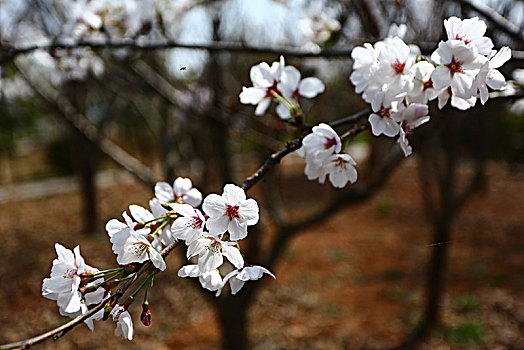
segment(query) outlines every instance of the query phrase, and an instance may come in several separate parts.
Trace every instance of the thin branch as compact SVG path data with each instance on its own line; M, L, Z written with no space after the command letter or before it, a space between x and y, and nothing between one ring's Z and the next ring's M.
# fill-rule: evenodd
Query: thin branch
M245 180L242 187L246 191L248 190L256 183L275 165L279 163L281 159L292 152L297 150L301 147L302 143L302 137L294 140L287 143L284 149L272 154L256 172Z
M404 157L399 149L393 149L388 156L384 158L383 166L377 171L377 175L366 184L351 187L341 195L334 201L317 212L312 214L301 221L297 223L281 227L278 231L277 237L272 247L268 257L264 264L270 268L275 262L288 241L296 234L305 227L319 222L326 219L331 215L337 212L342 206L350 204L357 204L369 198L376 193L390 176L393 170L401 161Z
M517 41L522 45L524 44L524 34L518 26L509 21L492 8L488 6L478 2L474 3L473 1L469 0L454 0L457 2L468 7L482 15L492 23L496 27L507 34L513 39Z
M39 81L33 78L28 65L20 60L14 62L24 78L31 87L50 107L56 111L59 117L76 129L100 150L107 155L113 160L150 187L155 186L155 180L150 168L149 168L109 139L103 136L96 126L89 121L86 117L77 112L67 99L60 94L41 80Z
M154 50L163 49L181 48L205 50L209 52L226 52L247 53L268 54L283 55L287 57L302 57L349 58L355 45L360 45L367 40L361 40L355 39L350 41L354 44L343 48L328 48L315 51L287 46L276 47L276 46L257 47L245 45L237 42L213 42L206 44L185 44L170 40L166 40L146 42L141 42L131 39L113 39L111 40L82 40L74 42L65 42L59 41L49 44L33 44L25 46L0 45L0 52L4 52L4 56L0 56L0 64L8 62L14 59L17 55L28 53L35 50L42 49L48 51L59 49L74 49L81 48L104 49L119 49L126 48L136 50L150 51ZM421 48L422 52L429 53L436 49L436 43L418 42L417 45ZM518 59L524 59L524 52L521 51L517 52L513 51L512 57Z
M366 108L354 114L338 120L330 123L327 123L332 127L336 127L344 124L353 123L357 121L361 118L370 114L373 111L369 108Z

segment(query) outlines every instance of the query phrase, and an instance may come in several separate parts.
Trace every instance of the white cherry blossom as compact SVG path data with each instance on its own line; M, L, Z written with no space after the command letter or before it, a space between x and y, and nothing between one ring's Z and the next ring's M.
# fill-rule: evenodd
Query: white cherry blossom
M281 77L280 85L283 96L293 105L297 105L300 98L312 98L325 91L325 87L321 80L315 77L309 77L301 80L301 74L294 66L286 66L283 71ZM289 119L291 116L288 106L281 101L277 106L276 111L280 118L285 119Z
M397 112L397 102L388 99L385 92L381 92L376 95L372 103L372 108L373 112L368 119L372 130L373 135L378 136L383 134L389 137L395 137L399 132L399 124L393 120L392 115Z
M451 87L451 93L459 97L466 99L470 98L475 93L473 87L473 82L486 58L478 54L476 47L469 47L465 45L463 41L455 40L450 40L446 42L440 42L437 50L431 55L431 59L438 65L430 76L433 82L433 87L438 90Z
M489 97L488 86L492 89L497 90L502 90L506 84L504 76L496 69L500 67L511 58L511 49L508 47L502 47L498 52L494 50L491 52L489 60L483 64L475 80L475 89L478 89L480 97L481 103L485 104Z
M229 280L231 292L233 295L237 294L244 285L246 281L253 280L257 280L262 278L263 274L267 274L276 279L275 275L265 268L261 266L249 266L239 270L234 270L229 273L223 280L222 285L216 295L219 296L223 287Z
M184 240L188 246L193 241L203 234L204 227L206 220L204 216L199 210L194 208L187 204L180 204L176 203L172 204L173 210L180 215L175 221L171 227L171 231L174 238Z
M342 146L340 138L336 132L327 124L322 123L312 128L312 133L309 134L303 139L301 148L297 152L298 155L306 159L307 163L314 163L318 165L322 164L326 160L334 153L340 152Z
M95 291L82 295L79 289L82 279L80 275L85 272L96 272L99 270L86 264L80 253L79 245L72 251L56 243L55 248L58 258L54 259L50 277L43 280L42 289L42 295L47 298L52 300L56 300L59 307L60 314L64 316L69 316L73 318L88 311L87 305L98 303L102 300L104 293L104 288L99 288ZM96 279L85 286L89 287L94 286L104 279ZM85 321L92 331L92 322Z
M115 336L120 336L125 339L132 340L134 333L133 322L130 313L121 306L117 304L113 309L110 314L113 319L113 321L117 323L117 327L114 332Z
M233 242L222 241L219 237L210 235L205 236L201 236L194 240L190 243L187 252L187 259L197 255L199 256L198 263L199 270L203 273L216 269L223 264L223 259L224 255L237 269L244 265L244 260L240 252Z
M155 186L155 196L159 199L161 203L165 203L178 202L186 203L195 207L199 206L202 201L202 195L198 189L192 187L192 183L190 179L186 178L178 177L174 182L172 186L165 182L158 182Z
M358 175L355 167L356 163L349 154L334 154L323 164L320 172L319 181L320 183L324 183L325 177L329 175L329 179L332 185L337 188L342 188L346 186L348 182L354 183L357 179Z
M250 71L250 76L253 87L243 87L239 97L241 103L257 105L255 112L255 115L263 115L269 106L273 97L273 94L277 94L281 93L279 85L282 72L285 66L285 62L282 55L279 62L273 62L270 67L265 61L252 67Z
M383 49L380 51L378 59L379 63L375 78L384 84L387 84L387 94L393 98L398 98L407 94L407 93L412 87L413 81L412 68L415 58L411 53L411 49L403 40L398 37L386 38Z
M231 240L235 241L243 239L247 236L247 226L255 225L259 219L259 210L257 202L253 199L246 199L245 191L241 188L232 184L225 184L222 195L214 194L210 194L204 199L203 206L203 210L209 217L205 225L212 234L222 234L228 231Z
M479 54L486 56L490 54L493 44L490 38L484 37L487 27L485 23L477 17L462 20L453 16L444 20L444 25L449 40L459 40L463 42L467 45L476 47Z
M164 260L160 254L143 235L139 234L133 228L127 228L119 231L112 236L110 240L112 244L112 249L115 254L117 254L117 264L124 265L135 262L140 263L144 262L150 259L155 267L163 271L166 267Z

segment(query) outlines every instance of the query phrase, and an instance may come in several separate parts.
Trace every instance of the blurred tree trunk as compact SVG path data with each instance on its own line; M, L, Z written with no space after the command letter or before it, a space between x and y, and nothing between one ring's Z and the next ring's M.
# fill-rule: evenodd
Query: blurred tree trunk
M433 237L431 243L431 254L427 268L427 278L424 311L420 324L408 340L398 348L402 349L417 349L420 344L440 322L442 297L445 285L447 258L452 241L452 234L453 226L458 215L471 196L480 189L484 181L485 162L487 154L487 143L488 135L482 114L472 115L474 122L463 116L449 115L445 113L434 113L436 116L432 131L433 135L419 135L420 138L430 138L424 143L428 146L421 148L421 154L418 160L419 175L422 185L422 195L427 215L433 227ZM466 135L468 130L474 137L474 144L469 145L475 149L471 154L475 156L473 174L460 186L458 185L459 165L459 149L461 139Z
M247 316L248 305L250 304L250 297L251 293L247 290L249 288L246 284L245 288L236 295L224 295L217 299L216 300L216 310L217 310L222 330L223 342L223 348L229 350L246 350L250 348L248 339L249 327ZM230 291L223 291L228 293Z
M90 142L76 129L70 126L69 131L70 152L74 171L79 178L81 192L82 194L82 232L91 233L95 231L98 216L96 202L96 189L95 180L97 155L96 151ZM84 82L70 81L64 89L68 98L74 107L81 113L85 115L86 109L86 87Z

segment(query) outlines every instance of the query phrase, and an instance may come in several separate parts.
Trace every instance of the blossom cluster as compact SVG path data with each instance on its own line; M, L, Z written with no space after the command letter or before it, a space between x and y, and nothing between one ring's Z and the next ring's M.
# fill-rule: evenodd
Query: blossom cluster
M463 110L473 107L479 97L482 104L486 103L488 96L488 87L495 90L502 90L506 84L504 76L496 69L511 58L511 50L505 46L497 52L490 38L484 36L487 25L476 17L463 20L455 17L444 20L448 40L440 42L437 49L428 57L422 56L418 47L414 45L408 45L398 36L390 37L376 43L354 48L351 55L354 61L350 80L355 86L356 93L361 93L365 101L371 104L373 112L368 119L375 136L383 134L389 137L399 136L398 141L407 157L413 151L407 140L406 135L413 132L415 128L429 121L427 102L438 99L438 108L443 108L450 99L453 107Z
M243 87L239 97L242 104L256 104L255 115L263 115L273 99L278 103L276 111L280 118L286 120L292 118L301 118L301 111L299 103L300 98L312 98L323 92L325 88L324 84L317 77L310 77L302 79L299 71L293 66L286 66L283 55L278 62L273 62L270 66L267 62L262 62L252 67L250 71L250 77L253 87Z
M312 133L304 137L301 148L297 152L298 155L306 159L306 164L305 173L309 180L317 179L322 185L325 181L325 177L329 175L330 181L334 187L339 188L345 187L348 182L354 183L357 179L356 163L349 154L341 153L342 145L341 140L337 133L327 124L322 123L312 128Z
M264 61L250 68L250 76L253 87L243 87L239 97L241 103L256 105L255 115L263 115L273 100L277 102L276 112L281 119L286 120L292 118L296 121L301 121L302 113L299 103L300 97L312 98L323 92L325 87L322 81L315 77L302 78L300 73L294 66L286 66L282 55L278 62L273 62L271 66ZM327 176L334 187L340 188L345 187L348 182L354 183L357 179L356 163L349 154L341 153L342 145L341 137L328 125L323 123L312 128L312 132L303 139L302 147L296 153L306 160L305 173L309 180L317 180L323 184Z
M56 243L58 258L54 260L50 278L45 279L42 286L42 293L44 297L57 301L61 315L75 317L88 312L88 306L101 303L104 297L110 295L110 290L131 277L139 264L150 260L154 268L147 271L144 283L122 304L111 302L84 322L93 330L93 321L112 317L117 324L115 334L131 340L133 336L133 324L131 316L127 310L136 295L142 288L146 288L141 321L146 325L151 324L151 315L147 298L147 292L157 271L163 271L167 267L161 251L166 247L182 240L187 246L187 258L194 262L179 269L179 277L198 277L203 288L214 291L217 297L228 283L232 294L236 294L248 280L258 280L265 274L274 275L264 267L249 265L245 262L238 242L247 237L248 227L256 224L259 219L259 209L256 200L247 197L243 189L233 184L225 185L222 195L212 194L203 199L201 192L192 186L191 179L177 177L172 186L164 181L155 185L155 197L149 201L149 209L136 205L129 205L129 211L122 214L124 220L110 219L105 226L118 264L123 267L102 271L85 264L78 246L73 252ZM226 260L230 262L231 266L223 265ZM223 278L221 270L227 273Z

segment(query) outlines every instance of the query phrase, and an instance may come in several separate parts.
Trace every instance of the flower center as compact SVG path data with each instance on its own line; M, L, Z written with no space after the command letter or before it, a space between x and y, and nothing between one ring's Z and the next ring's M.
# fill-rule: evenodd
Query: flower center
M347 166L345 164L349 163L349 162L341 157L338 157L335 161L334 159L335 167L339 167L344 168Z
M458 61L453 57L452 60L447 66L452 73L458 73L456 72L464 73L464 72L461 68L461 63Z
M239 207L238 205L234 206L227 204L226 213L227 216L232 220L236 218L240 218L239 211Z
M423 90L426 90L433 87L433 83L431 78L428 78L430 79L424 82L423 83Z
M276 94L278 95L282 93L278 87L278 81L276 80L274 80L273 84L269 87L267 88L266 95L268 97L272 97Z
M133 243L128 249L131 253L138 257L141 257L146 250L148 249L148 245L142 242L135 242L137 243Z
M326 150L327 149L328 149L337 144L337 142L335 138L335 137L331 138L326 138L326 141L324 145Z
M404 62L400 62L398 58L397 58L395 63L391 64L392 67L396 74L403 74L405 67L406 63Z
M466 44L468 44L472 41L462 38L464 37L460 37L459 34L457 34L455 39L458 40L462 41Z
M381 108L378 112L374 113L376 114L382 118L388 118L390 117L390 113L391 107L387 107L381 106Z
M190 223L190 226L194 229L200 228L201 227L203 222L201 218L197 216L195 216Z

